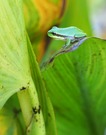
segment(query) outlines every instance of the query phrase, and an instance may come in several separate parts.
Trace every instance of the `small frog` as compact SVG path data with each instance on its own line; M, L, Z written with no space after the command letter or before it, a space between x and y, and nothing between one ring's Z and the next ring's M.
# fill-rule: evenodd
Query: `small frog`
M73 26L64 28L59 28L55 26L53 27L51 27L53 28L48 31L48 36L59 40L63 40L67 42L66 43L64 47L67 47L72 44L78 42L82 39L86 37L87 35L87 34L83 32L83 31L78 28Z

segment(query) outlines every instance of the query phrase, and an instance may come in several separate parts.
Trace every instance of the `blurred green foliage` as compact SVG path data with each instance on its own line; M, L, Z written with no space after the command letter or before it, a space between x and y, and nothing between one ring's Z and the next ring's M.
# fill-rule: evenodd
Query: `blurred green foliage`
M23 7L25 23L26 28L29 38L26 36L24 24L21 20L23 16L21 11L21 6L17 5L15 0L10 1L1 1L0 4L2 5L0 9L0 25L2 26L0 30L0 46L2 45L0 52L1 59L4 63L9 61L10 67L3 64L4 68L0 64L0 69L2 69L6 72L6 77L8 74L8 78L4 78L1 70L0 71L0 77L2 78L0 81L4 81L7 86L4 90L1 86L0 89L2 102L0 102L1 107L5 103L8 98L10 98L5 105L0 112L0 135L21 135L25 134L26 128L23 120L19 103L17 97L13 94L19 91L20 86L24 85L25 85L30 76L32 79L35 87L35 91L39 100L43 114L44 122L44 127L47 135L74 135L78 134L85 135L100 135L105 134L106 117L105 116L106 112L105 105L106 105L105 98L105 90L106 86L105 82L106 78L106 49L105 47L106 41L100 39L92 38L88 38L78 49L73 52L64 53L60 55L52 62L46 65L42 72L41 72L38 64L35 57L37 57L39 63L43 62L47 59L50 59L52 55L58 51L64 44L64 42L52 40L47 37L47 32L51 27L55 25L59 27L64 27L75 26L81 29L86 32L88 36L92 36L92 30L90 21L88 1L86 0L44 0L42 3L42 0L23 0ZM9 56L2 60L4 53ZM12 86L16 85L16 89L13 87L12 91L9 91ZM55 124L54 110L56 117L56 122ZM11 81L11 87L10 87L10 83L6 83ZM26 117L23 112L24 119ZM18 82L22 83L19 86ZM5 47L7 47L7 52L5 48ZM17 74L15 73L17 68ZM25 97L22 97L23 101ZM53 112L52 104L54 108ZM21 0L17 2L22 2ZM13 77L11 80L11 75ZM17 79L12 79L15 77ZM34 135L36 133L31 133ZM8 9L8 5L9 7L9 12ZM27 74L27 70L28 72L28 77ZM10 99L11 94L12 96Z

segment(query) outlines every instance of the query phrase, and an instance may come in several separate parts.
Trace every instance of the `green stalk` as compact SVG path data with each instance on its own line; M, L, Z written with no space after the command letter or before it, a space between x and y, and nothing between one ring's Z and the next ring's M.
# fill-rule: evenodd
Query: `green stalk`
M37 91L39 98L40 103L41 103L43 115L44 117L46 129L46 135L57 135L57 131L56 127L55 116L54 112L53 107L48 94L46 90L46 88L43 81L40 69L37 62L32 48L28 35L27 36L27 41L29 56L30 65L31 73L33 74L31 74L34 81L35 85L37 89Z
M20 104L22 111L26 126L26 133L29 135L46 135L44 120L43 118L42 111L40 107L40 106L37 93L36 90L36 89L32 80L31 78L31 80L28 88L19 92L18 91L18 96Z

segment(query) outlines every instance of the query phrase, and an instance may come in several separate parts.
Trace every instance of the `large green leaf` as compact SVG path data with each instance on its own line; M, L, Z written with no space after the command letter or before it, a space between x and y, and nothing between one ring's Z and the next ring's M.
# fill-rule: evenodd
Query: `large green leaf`
M30 79L29 65L28 61L27 44L25 33L25 28L23 19L22 8L22 0L1 0L0 3L0 108L2 108L2 107L9 97L15 93L23 88L28 87L28 83Z
M26 32L23 19L22 4L22 0L13 0L9 1L8 0L0 2L1 9L0 7L0 62L0 110L4 104L14 93L18 92L18 97L22 111L24 119L26 126L25 132L29 135L29 134L33 135L37 134L42 135L46 135L46 131L45 124L47 128L47 134L56 134L54 117L53 110L49 98L43 100L42 97L47 98L45 97L46 93L43 97L41 90L45 89L40 73L40 70L33 54L33 52L30 46L30 41L27 42L26 36ZM13 121L9 128L8 121L6 124L5 121L11 116L12 119L12 113L8 110L12 110L11 109L3 108L0 112L0 116L4 118L3 119L1 124L1 126L4 121L3 127L5 128L6 127L8 131L4 133L15 134L14 130L16 129L14 126L17 122ZM47 118L44 123L44 119L42 113L43 108L41 102L44 101L43 105L47 106L47 111L44 112L44 114ZM4 113L6 111L10 112L10 115L6 117ZM40 95L42 100L43 101L39 102L38 94L39 96ZM28 52L27 46L30 50ZM35 70L29 68L33 68L34 66ZM30 64L29 62L30 59ZM28 42L28 46L27 45ZM13 128L12 127L13 124Z
M88 38L84 43L79 46L79 48L72 52L66 53L65 53L56 57L52 62L50 61L42 71L46 86L48 91L55 110L57 125L58 131L58 135L75 135L79 134L84 135L101 135L105 134L106 124L106 41L96 38Z

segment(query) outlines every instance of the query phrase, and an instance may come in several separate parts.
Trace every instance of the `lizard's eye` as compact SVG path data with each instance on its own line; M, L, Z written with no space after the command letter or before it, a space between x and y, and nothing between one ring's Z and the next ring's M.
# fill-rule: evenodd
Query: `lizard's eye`
M53 35L57 35L53 32L52 33Z

